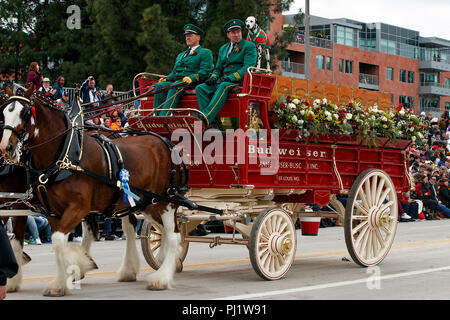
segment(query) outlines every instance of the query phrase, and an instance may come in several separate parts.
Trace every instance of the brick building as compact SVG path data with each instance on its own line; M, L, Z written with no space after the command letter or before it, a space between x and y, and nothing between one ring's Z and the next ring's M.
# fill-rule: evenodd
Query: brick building
M310 81L337 86L389 93L391 105L407 103L414 108L416 112L430 111L437 115L444 110L450 110L450 40L420 37L420 32L382 23L365 23L344 18L338 19L329 19L310 15ZM304 26L300 26L295 42L288 46L289 57L284 61L278 61L277 73L294 78L305 79L305 59ZM294 15L276 14L268 32L273 40L275 33L281 33L285 27L294 25Z

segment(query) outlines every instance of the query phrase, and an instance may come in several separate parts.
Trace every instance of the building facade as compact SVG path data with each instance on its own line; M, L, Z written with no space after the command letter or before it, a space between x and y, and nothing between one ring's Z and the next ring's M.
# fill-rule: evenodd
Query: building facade
M389 93L391 98L391 105L406 103L417 112L430 111L437 115L444 110L450 110L450 41L433 37L429 38L420 37L420 32L382 23L366 23L344 18L340 19L329 19L310 15L310 80L318 82ZM295 42L287 46L288 56L284 61L278 61L278 67L277 72L282 75L296 78L305 79L305 51L304 26L299 26ZM293 15L276 14L274 20L270 26L269 33L271 37L283 32L284 28L295 26Z

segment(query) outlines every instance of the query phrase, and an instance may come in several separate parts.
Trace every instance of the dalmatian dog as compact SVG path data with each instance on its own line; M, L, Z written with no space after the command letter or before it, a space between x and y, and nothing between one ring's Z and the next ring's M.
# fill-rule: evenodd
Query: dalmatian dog
M254 16L248 16L245 22L246 29L248 30L247 41L254 42L257 48L257 56L258 54L257 63L257 68L260 68L263 54L265 55L267 65L267 69L270 70L270 40L266 33L261 29L257 20Z

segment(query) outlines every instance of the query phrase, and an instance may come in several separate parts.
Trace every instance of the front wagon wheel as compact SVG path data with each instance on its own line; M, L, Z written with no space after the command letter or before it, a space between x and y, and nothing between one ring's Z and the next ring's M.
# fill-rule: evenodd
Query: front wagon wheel
M368 169L360 174L351 188L346 207L344 223L344 229L346 244L349 254L356 263L362 266L374 266L378 264L385 258L391 247L395 236L398 219L398 207L397 196L394 184L388 175L383 170L377 169Z
M249 251L251 263L256 273L262 278L266 280L276 280L282 278L289 270L295 257L296 247L296 232L294 223L288 213L284 210L280 208L273 208L262 211L256 219L252 227L249 242Z

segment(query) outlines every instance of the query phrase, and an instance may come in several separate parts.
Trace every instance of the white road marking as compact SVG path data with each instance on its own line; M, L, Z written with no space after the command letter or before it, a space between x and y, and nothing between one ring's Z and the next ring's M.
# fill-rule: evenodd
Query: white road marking
M330 283L323 284L304 287L300 287L282 290L276 290L272 291L249 294L230 296L220 298L212 299L213 300L241 300L258 298L271 297L279 295L283 295L302 292L325 289L330 288L346 286L370 282L369 277L368 277L361 279ZM379 279L380 281L385 280L413 276L429 273L444 271L450 270L450 266L443 267L429 269L400 273L382 276Z

